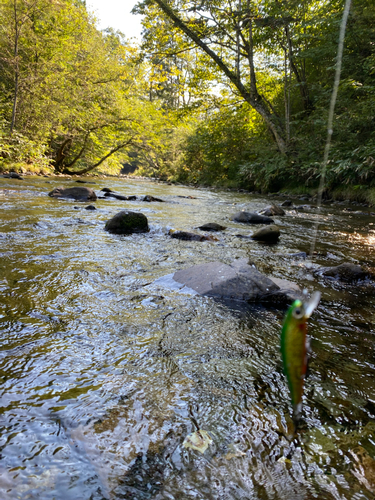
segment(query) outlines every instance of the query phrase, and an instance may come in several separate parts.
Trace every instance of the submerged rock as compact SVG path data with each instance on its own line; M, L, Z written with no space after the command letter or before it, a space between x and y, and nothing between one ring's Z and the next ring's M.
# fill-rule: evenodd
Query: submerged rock
M285 255L285 257L295 258L306 259L307 257L307 253L302 251L301 252L297 252L288 254Z
M154 197L150 195L145 195L142 199L142 201L149 202L164 202L164 200Z
M231 217L231 220L238 222L254 224L271 224L275 221L272 218L255 213L245 212L239 212L237 213Z
M276 225L269 225L271 226L264 227L258 230L251 235L251 238L257 241L267 242L269 243L273 243L277 242L280 236L280 230L278 226Z
M212 236L199 235L199 234L183 231L170 230L168 234L173 238L182 240L187 241L217 241L217 239Z
M286 200L279 206L284 207L291 207L293 204L291 200Z
M299 206L295 206L295 210L299 211L310 210L312 209L311 205L297 205Z
M91 188L85 187L75 187L67 188L59 187L54 189L48 195L51 197L58 198L73 199L77 201L94 201L98 198L95 193Z
M109 193L113 192L110 188L104 187L106 188L102 188L101 191L105 193Z
M96 210L96 207L93 205L89 205L84 208L87 210Z
M285 211L279 206L274 204L270 206L259 212L261 215L270 216L281 216L285 215Z
M125 211L121 211L108 221L105 226L105 230L115 234L125 234L140 233L144 233L149 231L148 221L146 216L139 212Z
M358 446L353 449L349 451L354 458L352 474L372 493L375 493L375 461L367 451L366 449L361 446Z
M267 277L263 275L253 266L248 264L247 259L240 259L235 261L230 265L219 262L211 262L193 266L187 269L181 270L174 273L173 278L176 282L180 283L202 295L223 299L230 299L250 301L260 301L269 299L274 293L280 290L280 287Z
M127 201L136 200L136 196L127 196L116 193L112 191L108 192L109 191L106 191L104 196L108 198L109 197L110 197L123 201Z
M208 223L196 228L205 231L212 231L212 232L225 230L227 228L216 223Z
M339 280L346 282L351 282L365 279L370 277L370 273L366 272L361 266L351 263L344 263L337 266L329 267L325 267L318 269L315 273L325 277L331 278Z

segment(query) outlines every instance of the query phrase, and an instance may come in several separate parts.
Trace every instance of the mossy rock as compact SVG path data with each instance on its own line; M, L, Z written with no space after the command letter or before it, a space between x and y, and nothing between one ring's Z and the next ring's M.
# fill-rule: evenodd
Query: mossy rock
M149 231L148 221L147 217L143 214L139 212L125 211L121 211L108 221L105 226L105 230L115 234L125 234L140 233L144 233Z

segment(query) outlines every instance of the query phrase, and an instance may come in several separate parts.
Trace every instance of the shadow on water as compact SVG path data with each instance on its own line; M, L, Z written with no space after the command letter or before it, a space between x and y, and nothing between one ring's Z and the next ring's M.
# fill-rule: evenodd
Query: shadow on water
M263 197L126 180L95 180L97 190L107 186L124 195L136 195L139 200L126 202L111 198L96 201L96 211L84 211L84 204L51 199L45 194L58 185L75 183L69 180L27 178L21 186L11 179L0 179L0 327L1 335L0 358L1 401L0 418L0 499L140 499L236 499L373 499L375 492L375 361L374 354L375 296L373 283L342 284L315 274L318 266L332 266L347 261L374 268L372 217L345 213L329 205L321 211L290 212L275 220L282 231L278 245L262 245L238 235L248 236L254 228L230 221L230 215L240 210L257 211L269 203ZM288 391L280 360L279 339L284 309L234 302L221 302L164 288L153 283L159 278L189 266L209 261L231 262L237 258L250 258L262 273L298 283L303 288L322 291L322 302L309 324L313 351L305 387L303 418L297 435L293 440ZM104 222L124 208L142 211L149 218L150 233L125 237L105 233ZM206 222L217 222L227 227L214 242L178 241L166 236L170 228L190 231ZM182 447L185 437L199 428L207 431L214 441L204 454ZM311 226L318 217L321 222L317 252L312 264L301 253L310 247ZM144 203L138 197L149 194L166 202Z

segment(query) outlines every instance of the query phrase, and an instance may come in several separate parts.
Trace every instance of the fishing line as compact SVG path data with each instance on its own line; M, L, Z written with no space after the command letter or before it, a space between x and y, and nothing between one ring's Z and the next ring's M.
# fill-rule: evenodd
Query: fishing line
M317 198L317 202L318 216L320 212L324 188L327 168L327 167L332 135L333 133L333 124L334 110L336 102L340 80L341 72L343 51L346 27L351 4L351 0L346 0L345 3L343 15L340 28L335 76L328 117L327 130L327 137L324 152L323 164L322 166L318 191ZM316 244L319 225L319 220L317 220L315 224L313 238L310 251L310 261L312 259Z

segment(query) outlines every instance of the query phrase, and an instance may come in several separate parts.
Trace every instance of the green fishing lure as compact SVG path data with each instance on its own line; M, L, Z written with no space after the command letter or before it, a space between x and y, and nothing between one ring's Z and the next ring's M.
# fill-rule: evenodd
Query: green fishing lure
M281 350L285 375L286 375L290 391L293 408L293 420L297 423L301 415L302 405L302 398L304 385L304 381L307 369L308 355L307 322L308 319L317 307L320 299L320 292L314 292L310 299L306 301L296 300L291 306L287 312L283 325L281 335Z

